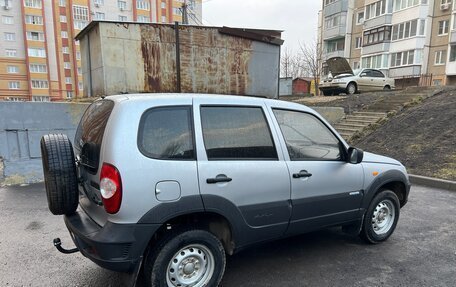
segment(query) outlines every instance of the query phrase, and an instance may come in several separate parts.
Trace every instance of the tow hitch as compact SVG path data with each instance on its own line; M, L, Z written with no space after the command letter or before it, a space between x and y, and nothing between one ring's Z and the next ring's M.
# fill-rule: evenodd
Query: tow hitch
M53 240L53 244L57 249L57 250L61 252L61 253L68 254L74 253L79 251L79 249L78 248L70 249L65 249L62 247L61 246L61 242L60 238L56 238Z

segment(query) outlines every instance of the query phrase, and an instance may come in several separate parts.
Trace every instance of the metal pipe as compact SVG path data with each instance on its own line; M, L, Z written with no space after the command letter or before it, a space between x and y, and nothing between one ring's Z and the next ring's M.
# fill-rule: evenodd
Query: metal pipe
M176 59L177 85L177 92L180 93L181 93L181 73L180 54L180 50L179 31L179 24L176 20L175 24L175 28L176 48Z

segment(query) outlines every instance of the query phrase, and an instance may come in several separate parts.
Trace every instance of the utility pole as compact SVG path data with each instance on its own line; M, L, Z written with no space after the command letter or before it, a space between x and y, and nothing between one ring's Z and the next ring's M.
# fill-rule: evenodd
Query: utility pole
M182 13L182 23L187 25L189 24L188 17L188 5L186 1L187 0L184 0L184 4L183 2L181 7Z

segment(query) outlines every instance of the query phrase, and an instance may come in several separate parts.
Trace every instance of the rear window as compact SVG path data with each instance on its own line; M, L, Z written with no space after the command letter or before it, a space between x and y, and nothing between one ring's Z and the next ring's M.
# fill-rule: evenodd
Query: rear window
M96 173L98 169L101 145L105 129L110 115L114 106L114 102L107 100L101 100L90 105L83 116L78 127L75 138L75 146L79 151L82 165L90 172L94 174Z
M149 110L144 113L141 119L138 136L138 146L141 152L148 157L156 159L167 160L196 160L194 148L192 118L191 107L187 106L177 106L175 107L168 107L154 108Z

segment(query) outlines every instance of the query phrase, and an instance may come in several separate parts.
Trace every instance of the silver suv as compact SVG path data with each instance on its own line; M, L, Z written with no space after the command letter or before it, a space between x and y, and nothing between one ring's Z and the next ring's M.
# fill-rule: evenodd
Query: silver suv
M225 254L232 254L250 245L332 226L342 226L345 231L361 236L370 243L381 243L392 234L399 218L400 208L406 204L410 187L406 169L396 160L350 147L322 117L310 108L288 102L250 97L166 94L162 95L124 95L108 97L94 102L83 115L76 134L74 150L66 135L47 135L42 138L41 144L49 209L55 214L61 214L77 248L70 250L63 249L58 238L54 243L61 251L69 253L78 251L99 265L112 270L127 272L142 270L147 286L217 286L221 281L225 267Z

